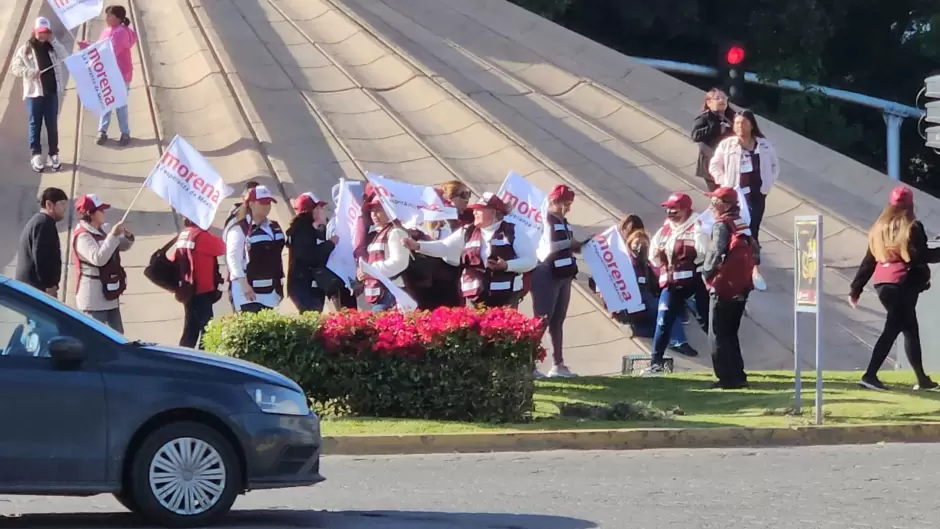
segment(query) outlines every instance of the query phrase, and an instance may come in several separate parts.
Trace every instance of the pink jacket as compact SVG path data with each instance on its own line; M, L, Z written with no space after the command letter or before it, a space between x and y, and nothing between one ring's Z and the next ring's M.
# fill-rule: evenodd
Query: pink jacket
M714 152L709 165L709 172L719 186L731 187L736 188L740 185L740 167L742 148L737 137L733 136L721 141ZM780 164L776 153L771 143L765 138L757 138L757 152L760 158L760 168L762 183L760 192L766 196L770 192L780 174Z
M137 42L138 39L137 34L134 30L119 23L118 25L104 29L100 35L99 42L111 38L118 65L126 82L130 85L133 75L133 63L131 49Z

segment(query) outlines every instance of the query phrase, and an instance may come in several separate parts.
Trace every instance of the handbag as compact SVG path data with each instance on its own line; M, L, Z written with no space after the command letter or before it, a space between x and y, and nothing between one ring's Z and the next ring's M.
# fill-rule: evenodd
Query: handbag
M166 252L177 242L177 236L174 236L170 241L151 255L148 265L144 269L144 274L147 279L157 286L172 293L176 294L180 283L180 275L178 266L167 257Z

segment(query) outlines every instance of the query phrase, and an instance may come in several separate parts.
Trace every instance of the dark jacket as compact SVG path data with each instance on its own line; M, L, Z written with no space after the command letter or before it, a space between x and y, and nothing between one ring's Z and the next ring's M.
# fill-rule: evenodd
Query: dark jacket
M334 243L327 238L325 226L321 227L315 227L305 219L299 219L291 224L286 233L289 252L288 263L287 286L289 292L294 284L294 288L309 286L314 279L314 270L325 268L330 255L334 248Z
M928 248L927 243L927 236L921 221L914 221L911 228L909 247L910 258L909 270L901 286L915 289L918 293L929 288L930 280L930 271L927 264L940 263L940 248ZM858 270L850 286L850 296L858 298L874 273L877 263L869 248L861 262Z
M699 145L699 155L696 170L696 176L713 180L708 171L708 166L715 149L722 139L729 137L733 134L731 125L734 119L735 113L733 109L728 107L723 116L708 110L704 111L695 119L691 133L691 139ZM724 118L730 125L722 131L721 123Z
M18 257L16 265L15 278L40 290L45 290L59 285L62 269L62 259L59 234L56 225L56 221L51 217L41 212L34 215L27 223L20 236Z

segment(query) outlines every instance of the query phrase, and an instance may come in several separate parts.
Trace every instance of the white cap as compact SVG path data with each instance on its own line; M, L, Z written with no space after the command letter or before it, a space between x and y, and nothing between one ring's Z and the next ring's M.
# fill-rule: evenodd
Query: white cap
M40 17L36 18L34 26L34 32L39 32L44 30L52 32L52 27L50 21L45 17Z
M258 201L264 203L272 202L277 203L276 199L269 189L263 185L258 185L250 190L248 196L248 201Z

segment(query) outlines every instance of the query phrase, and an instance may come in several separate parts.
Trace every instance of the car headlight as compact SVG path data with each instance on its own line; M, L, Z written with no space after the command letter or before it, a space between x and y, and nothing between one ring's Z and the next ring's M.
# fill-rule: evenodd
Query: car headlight
M246 387L250 396L259 407L262 412L274 414L301 416L307 416L310 412L306 396L301 393L282 387L263 384L254 384Z

